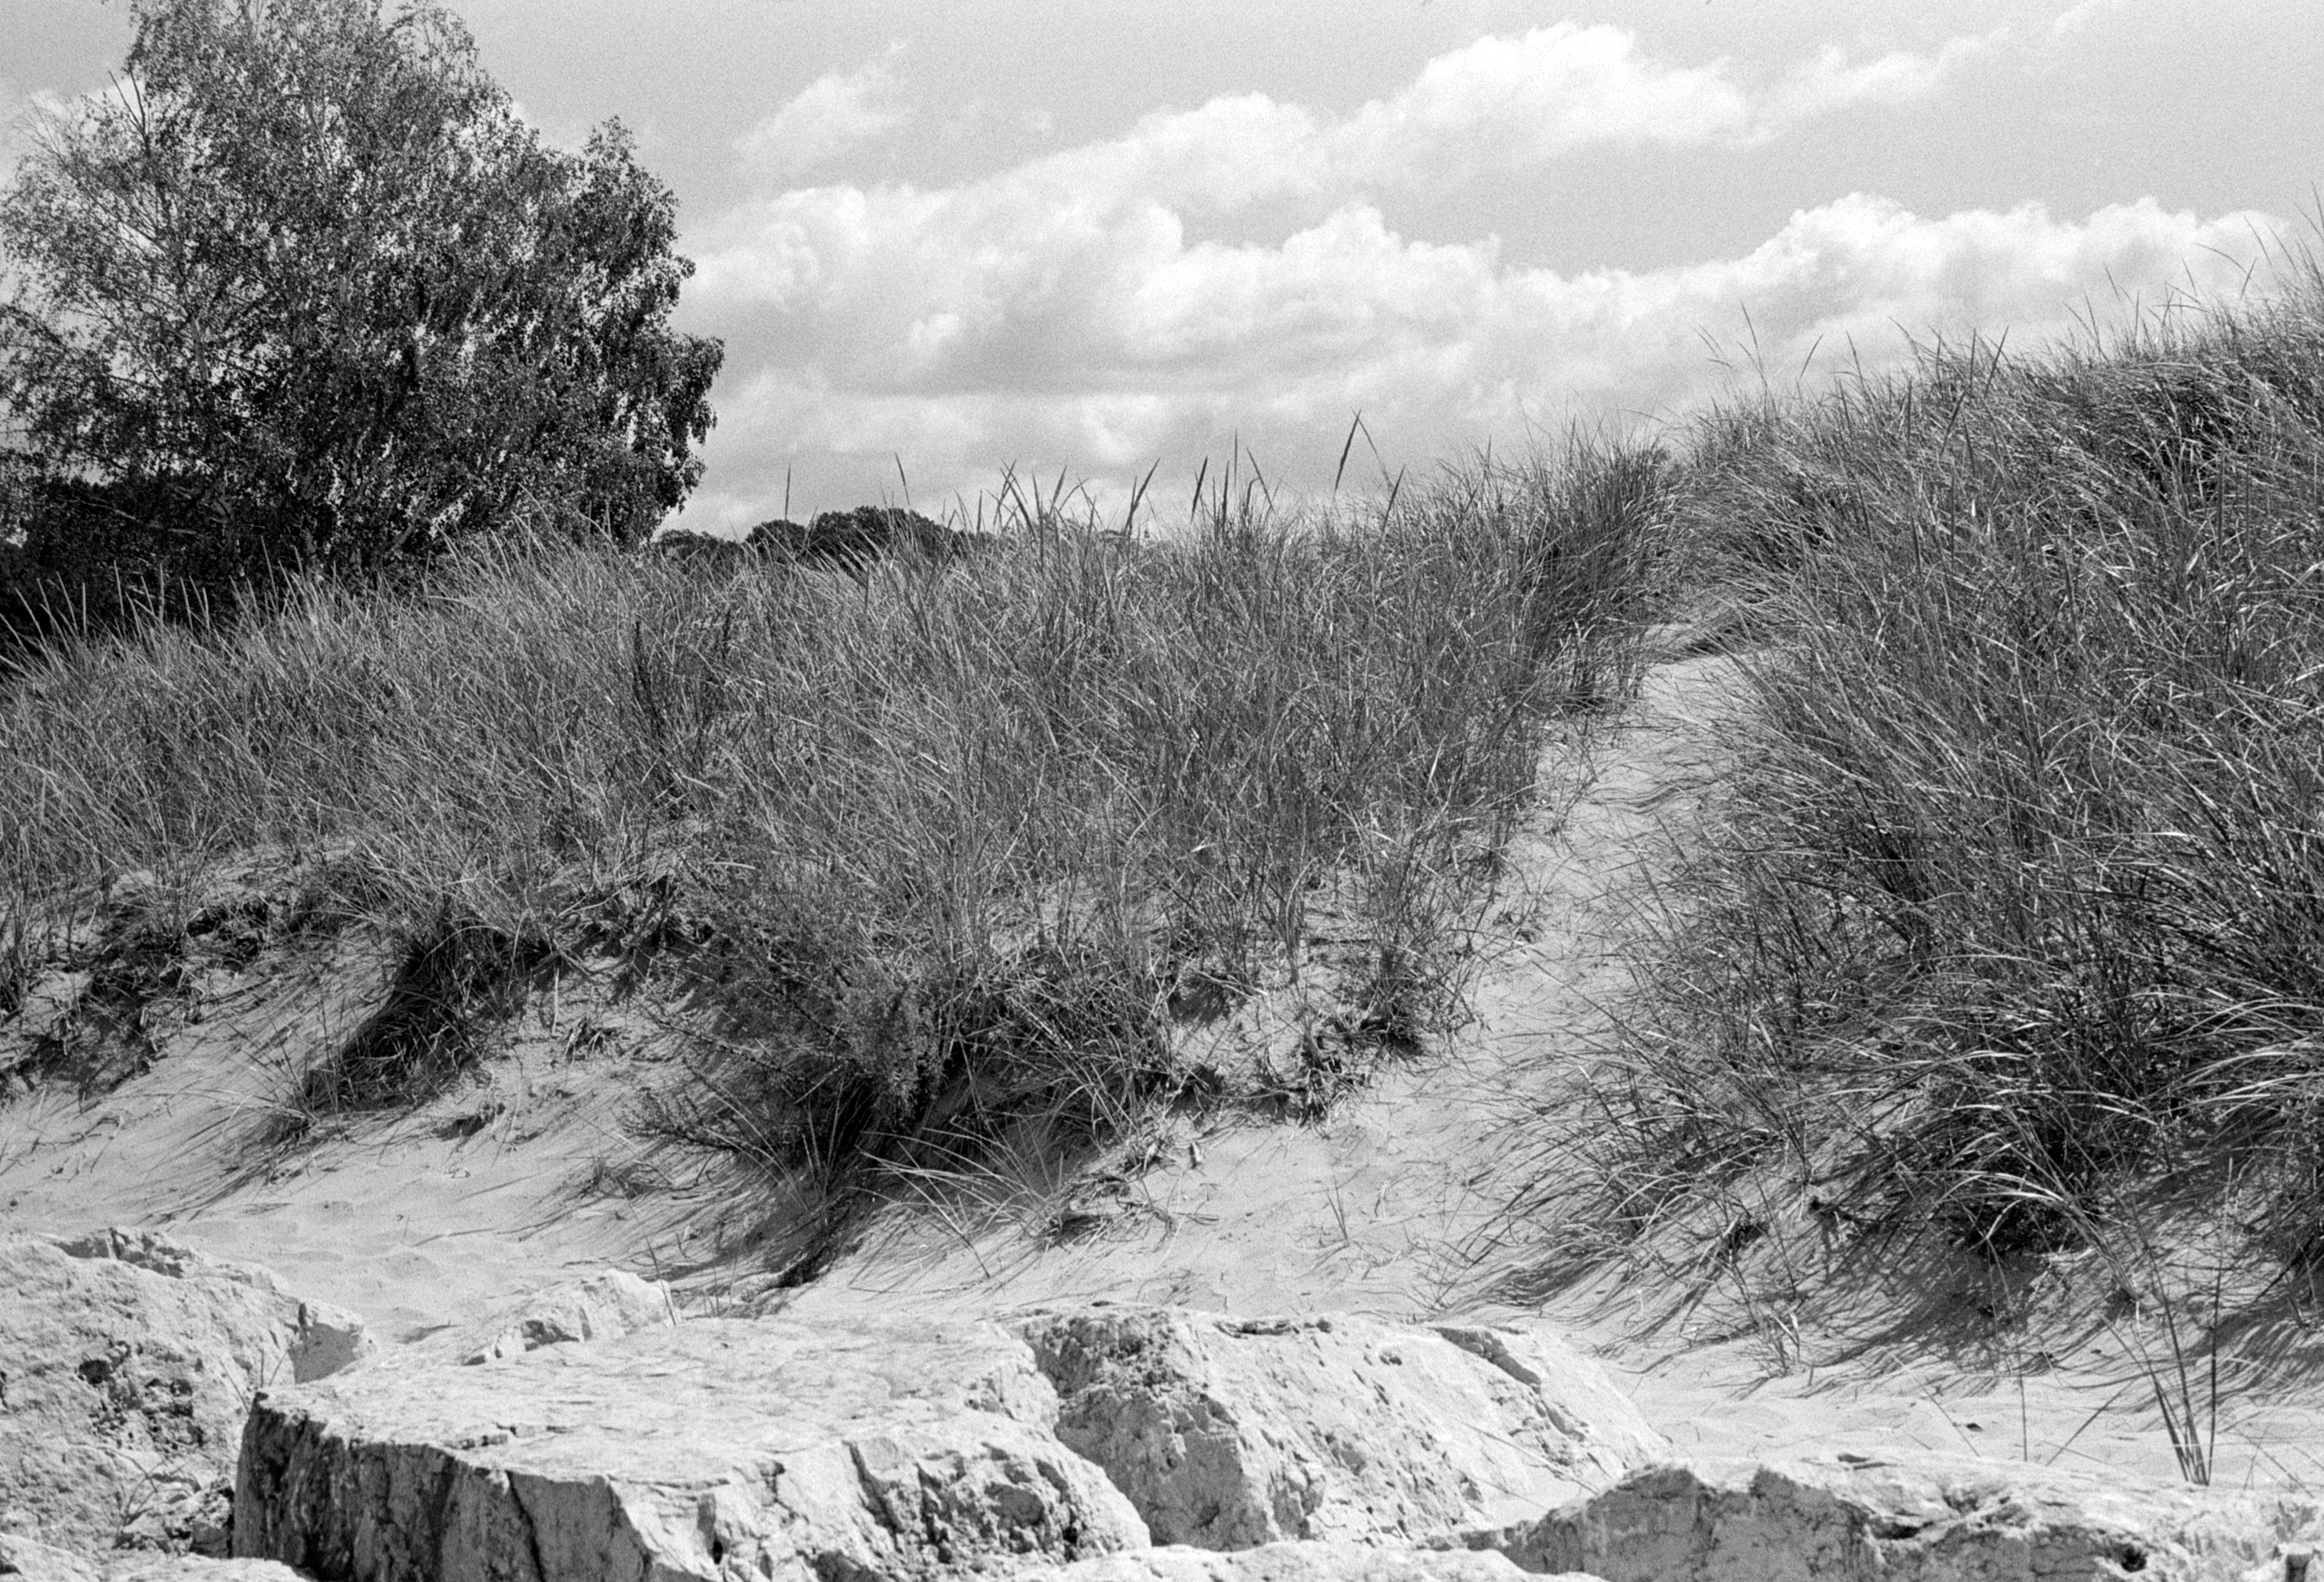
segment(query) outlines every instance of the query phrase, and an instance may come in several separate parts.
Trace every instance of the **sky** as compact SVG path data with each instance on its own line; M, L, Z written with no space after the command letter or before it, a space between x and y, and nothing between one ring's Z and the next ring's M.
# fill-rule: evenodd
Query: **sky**
M1571 432L1651 435L1762 379L1785 388L1906 360L1913 342L1978 333L2034 348L2196 292L2214 299L2267 289L2266 252L2312 239L2324 162L2324 19L2312 0L1610 0L1587 6L1496 0L455 0L489 68L548 136L570 144L617 116L680 200L681 250L697 263L678 320L726 344L704 483L680 520L706 531L872 501L987 515L1004 475L1079 487L1112 511L1151 471L1150 500L1180 501L1201 466L1247 455L1279 492L1326 492L1359 412L1365 476L1522 452ZM24 111L101 87L126 51L126 11L98 0L0 0L0 163L12 160Z

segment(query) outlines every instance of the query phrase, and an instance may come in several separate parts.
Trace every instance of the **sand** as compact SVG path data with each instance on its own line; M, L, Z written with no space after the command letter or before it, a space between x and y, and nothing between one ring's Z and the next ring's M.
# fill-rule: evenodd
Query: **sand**
M982 1210L962 1202L893 1213L812 1284L770 1292L750 1248L769 1211L735 1166L639 1141L626 1118L637 1092L673 1069L668 1036L578 989L531 1019L486 1072L411 1114L342 1118L302 1147L270 1144L295 1072L377 992L381 966L348 943L327 943L207 987L202 1020L172 1035L152 1071L90 1102L47 1090L0 1108L0 1224L74 1233L104 1223L161 1227L208 1253L270 1265L306 1293L354 1309L392 1341L472 1320L514 1294L604 1265L673 1278L697 1312L778 1303L795 1317L835 1320L893 1310L988 1314L1087 1299L1172 1302L1232 1312L1360 1311L1397 1320L1455 1312L1558 1324L1618 1369L1650 1420L1689 1452L1761 1455L1911 1448L2176 1476L2144 1373L2116 1336L2083 1337L2063 1353L2026 1345L1863 1351L1711 1300L1673 1317L1670 1294L1615 1282L1538 1304L1513 1301L1507 1282L1571 1227L1507 1212L1543 1165L1533 1109L1555 1101L1622 980L1614 949L1657 860L1660 835L1720 763L1714 722L1737 705L1736 660L1701 656L1661 664L1625 719L1554 750L1545 770L1555 790L1521 841L1508 892L1483 938L1472 1020L1444 1050L1389 1066L1318 1124L1166 1117L1123 1151L1112 1179L1025 1180ZM2324 1485L2324 1421L2313 1390L2232 1393L2218 1427L2214 1480L2228 1485Z

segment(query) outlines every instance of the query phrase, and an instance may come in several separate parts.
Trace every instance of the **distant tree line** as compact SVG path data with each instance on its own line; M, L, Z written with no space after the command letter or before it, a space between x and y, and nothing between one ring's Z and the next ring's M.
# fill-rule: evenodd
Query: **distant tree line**
M780 517L757 524L742 538L733 539L678 528L653 539L654 551L666 558L691 564L730 566L755 561L805 569L835 570L860 576L881 560L941 566L987 550L996 540L995 536L955 530L908 509L868 505L844 511L824 511L804 525Z
M556 534L639 541L695 487L722 345L669 324L691 263L676 254L673 194L638 163L629 133L609 122L576 154L548 145L478 62L475 43L456 15L421 0L132 0L134 42L112 88L45 117L0 198L0 635L39 628L41 606L100 612L137 597L253 586L293 567L361 577L399 574L520 520Z

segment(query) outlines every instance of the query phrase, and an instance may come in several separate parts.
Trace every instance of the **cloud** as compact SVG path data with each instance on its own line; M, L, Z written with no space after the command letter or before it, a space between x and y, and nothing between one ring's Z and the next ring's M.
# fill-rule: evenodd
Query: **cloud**
M1806 120L1855 106L1908 103L1932 96L1959 67L1992 49L2007 30L1948 40L1932 55L1898 50L1858 65L1831 45L1785 76L1762 82L1725 59L1692 68L1661 61L1642 51L1634 34L1619 27L1561 23L1512 37L1490 35L1429 61L1415 82L1388 99L1373 102L1325 135L1346 166L1414 179L1440 179L1447 162L1475 165L1480 150L1505 166L1534 165L1580 149L1608 144L1675 148L1759 143Z
M5 77L0 77L0 182L5 182L12 175L18 159L27 147L28 118L31 106L26 96Z
M1751 86L1727 60L1697 67L1665 63L1642 51L1634 34L1615 26L1561 23L1513 36L1489 35L1432 60L1404 89L1335 118L1258 93L1216 97L1194 109L1148 113L1122 135L1064 150L951 193L967 209L1010 204L1093 209L1149 203L1187 211L1227 213L1277 200L1326 202L1375 187L1437 184L1536 165L1595 146L1689 147L1759 143L1803 120L1849 106L1926 97L1987 41L1957 39L1929 56L1896 52L1859 66L1830 51L1783 78ZM853 142L885 133L909 112L893 102L895 49L857 72L821 78L737 143L777 176L800 175Z
M1934 94L1998 34L1859 61L1829 51L1783 73L1659 62L1622 29L1563 25L1478 41L1432 60L1403 88L1338 117L1252 93L1143 117L1126 132L950 187L834 184L763 194L687 237L699 265L687 314L729 344L707 492L690 515L713 526L770 514L793 463L809 503L848 504L893 482L899 456L924 496L973 493L1012 464L1072 471L1115 489L1158 458L1188 470L1239 436L1280 468L1330 467L1355 409L1388 449L1421 463L1572 415L1673 412L1711 397L1729 377L1703 344L1752 334L1770 375L1785 378L1816 355L1877 366L1907 352L1906 333L2010 330L2014 346L2067 331L2089 305L2194 279L2232 285L2263 216L2200 217L2143 201L2064 219L2034 206L1925 216L1862 193L1804 209L1743 254L1655 269L1563 272L1511 262L1493 239L1445 242L1399 234L1375 194L1400 183L1459 180L1609 145L1753 145L1811 117ZM1227 243L1189 235L1191 217L1264 207L1280 216L1274 239Z
M1850 65L1843 51L1827 45L1814 59L1794 72L1771 97L1761 116L1766 135L1792 124L1856 105L1902 105L1932 97L1959 66L1992 51L2009 32L2006 26L1987 34L1957 37L1944 42L1932 55L1894 51L1860 65Z
M754 166L783 179L804 174L849 149L880 138L901 127L912 117L911 106L898 100L900 87L895 68L906 47L899 42L853 72L827 74L815 80L773 113L761 119L734 142L735 151Z
M1514 36L1490 35L1430 60L1414 82L1390 97L1369 103L1343 122L1314 130L1305 162L1343 188L1378 180L1436 181L1496 168L1523 168L1598 145L1678 148L1760 143L1802 122L1849 106L1911 102L1934 94L1958 67L1990 49L1999 33L1952 39L1932 55L1896 51L1859 65L1834 47L1773 82L1757 82L1727 60L1690 67L1661 61L1641 51L1634 33L1614 26L1561 23Z
M2064 37L2080 32L2093 25L2107 14L2121 9L2125 0L2079 0L2052 20L2050 31L2053 37Z
M1703 342L1752 340L1762 366L1778 381L1808 364L1882 366L1904 357L1912 335L2008 331L2014 346L2070 333L2082 316L2128 310L2120 292L2155 299L2187 284L2231 290L2270 221L2253 215L2202 218L2144 201L2063 220L2035 206L1923 217L1881 198L1857 194L1801 212L1746 254L1655 270L1556 271L1509 266L1491 241L1444 245L1398 235L1372 205L1351 202L1275 244L1189 244L1169 213L1150 205L1111 217L1058 216L1012 236L989 210L970 225L945 199L824 189L786 210L780 290L755 297L720 404L711 498L697 514L761 514L789 459L817 475L891 476L890 456L906 457L924 493L975 492L1010 464L1073 469L1118 487L1157 457L1188 469L1236 434L1279 467L1329 467L1354 409L1395 453L1422 463L1573 414L1668 414L1714 397L1729 381ZM703 278L739 328L742 260L727 252L706 259Z
M1192 110L1150 113L1122 136L1064 152L1001 178L1021 187L1135 198L1193 210L1231 211L1277 199L1348 195L1371 187L1436 184L1538 165L1590 148L1617 146L1680 148L1758 143L1805 120L1849 107L1928 97L1962 64L1987 50L1997 34L1952 39L1931 55L1895 51L1859 66L1829 50L1784 78L1755 85L1727 60L1686 67L1652 58L1627 29L1561 23L1514 35L1488 35L1434 59L1402 89L1336 119L1259 94L1222 97Z
M1723 61L1695 68L1667 65L1642 55L1634 35L1620 28L1562 23L1512 37L1490 35L1429 61L1414 82L1389 98L1370 103L1325 137L1338 163L1409 179L1440 170L1447 154L1462 154L1471 163L1480 149L1510 164L1534 163L1591 144L1624 143L1683 146L1738 137L1748 130L1755 115L1752 98Z

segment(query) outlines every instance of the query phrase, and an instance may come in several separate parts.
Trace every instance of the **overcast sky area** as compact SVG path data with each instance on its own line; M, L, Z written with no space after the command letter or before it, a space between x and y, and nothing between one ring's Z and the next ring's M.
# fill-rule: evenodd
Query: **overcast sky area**
M1908 340L1980 331L2027 348L2194 290L2216 296L2264 288L2263 244L2310 242L2324 142L2324 26L2313 0L1604 0L1582 9L1513 0L455 0L491 69L548 134L568 143L617 115L679 198L683 250L698 263L680 319L726 342L706 475L687 525L731 530L789 513L904 499L932 513L991 494L1004 469L1086 481L1108 501L1158 462L1153 496L1181 510L1198 464L1240 442L1282 488L1326 489L1357 410L1390 468L1516 451L1582 425L1628 433L1670 424L1759 373L1778 384L1894 363ZM94 0L0 0L0 115L100 87L126 51L125 10Z

